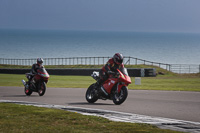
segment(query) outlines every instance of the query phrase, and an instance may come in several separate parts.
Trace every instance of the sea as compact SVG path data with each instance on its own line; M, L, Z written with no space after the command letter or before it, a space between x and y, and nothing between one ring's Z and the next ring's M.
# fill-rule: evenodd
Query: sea
M152 32L136 32L102 31L74 31L42 30L12 30L0 29L0 58L13 59L19 59L46 58L57 58L80 57L112 57L116 53L121 53L125 56L129 56L155 62L171 64L200 64L200 33L174 33Z

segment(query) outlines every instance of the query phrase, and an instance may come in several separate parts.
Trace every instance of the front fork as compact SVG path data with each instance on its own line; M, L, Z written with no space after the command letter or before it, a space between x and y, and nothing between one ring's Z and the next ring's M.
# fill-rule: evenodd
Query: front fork
M117 86L117 92L120 93L121 89L124 85L120 83L118 83Z

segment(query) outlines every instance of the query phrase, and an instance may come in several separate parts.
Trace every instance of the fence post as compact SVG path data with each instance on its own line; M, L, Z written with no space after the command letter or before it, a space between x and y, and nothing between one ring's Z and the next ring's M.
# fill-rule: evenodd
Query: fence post
M134 60L136 60L135 65L137 65L137 58Z
M200 64L199 66L199 74L200 72Z
M190 72L190 64L189 66L189 74Z

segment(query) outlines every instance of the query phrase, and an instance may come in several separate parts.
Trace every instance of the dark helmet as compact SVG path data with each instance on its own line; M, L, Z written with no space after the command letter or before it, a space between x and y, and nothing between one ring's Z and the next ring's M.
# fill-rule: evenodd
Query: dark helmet
M37 60L37 64L40 65L42 65L43 61L43 59L42 58L38 58Z
M123 55L119 53L116 53L113 57L115 63L119 65L123 63Z

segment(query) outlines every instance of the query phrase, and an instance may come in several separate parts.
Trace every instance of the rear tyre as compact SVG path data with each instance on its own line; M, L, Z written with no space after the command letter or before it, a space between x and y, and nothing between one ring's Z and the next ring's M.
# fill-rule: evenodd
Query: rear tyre
M126 99L128 95L128 90L126 86L123 86L121 89L120 93L116 92L115 93L113 97L113 100L114 104L119 105L123 103Z
M25 86L24 91L27 96L30 96L32 94L32 90L30 90L27 86L26 88Z
M89 103L93 103L97 101L98 99L97 94L97 90L95 88L95 83L91 85L90 85L86 92L86 96L85 94L86 99L88 102Z
M45 82L42 82L38 91L39 96L43 96L45 94L46 90L46 86Z

